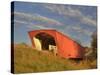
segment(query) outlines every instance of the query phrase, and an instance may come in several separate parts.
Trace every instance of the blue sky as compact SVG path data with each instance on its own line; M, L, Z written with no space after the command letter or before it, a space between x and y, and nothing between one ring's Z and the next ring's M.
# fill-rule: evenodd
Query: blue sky
M39 3L23 2L15 2L14 9L14 42L16 43L20 43L24 42L31 45L31 42L28 33L28 31L43 29L55 29L60 32L79 42L84 46L90 46L91 40L91 36L93 33L93 32L97 30L97 7L95 6L84 6L74 5L52 4Z

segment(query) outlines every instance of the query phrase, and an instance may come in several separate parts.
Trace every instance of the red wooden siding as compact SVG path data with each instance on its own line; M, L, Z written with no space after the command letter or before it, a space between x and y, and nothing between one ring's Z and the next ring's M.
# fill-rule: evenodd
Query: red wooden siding
M83 58L84 54L84 48L79 44L78 43L67 36L66 36L59 32L55 30L33 30L35 31L30 31L29 34L30 37L33 45L33 47L35 47L33 39L33 36L34 38L36 34L37 35L39 33L43 32L52 36L53 38L54 36L54 40L55 40L58 51L58 55L65 58Z

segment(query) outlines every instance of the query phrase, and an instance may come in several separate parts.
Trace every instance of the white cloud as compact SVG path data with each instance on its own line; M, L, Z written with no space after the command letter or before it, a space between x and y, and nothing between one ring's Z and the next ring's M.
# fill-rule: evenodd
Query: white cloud
M25 25L26 25L27 28L32 29L36 28L41 29L52 29L50 27L48 28L42 25L36 24L34 24L30 22L30 23L25 21L15 20L14 21L16 26L16 23L19 23ZM18 25L19 24L17 24L17 25Z
M88 30L81 28L81 26L79 25L77 25L70 28L74 30L77 32L78 32L83 35L84 34L90 36L92 35L92 32Z
M79 19L79 21L85 24L87 24L91 26L96 26L96 20L94 20L91 18L87 16L83 15L83 13L78 9L73 9L73 8L69 6L60 5L56 5L48 4L50 5L45 5L43 6L53 12L60 14L58 15L63 15L67 17L74 17L78 19Z
M80 36L84 36L82 35L87 36L91 36L93 32L93 30L92 32L89 28L88 30L83 28L79 25L68 25L63 28L65 29L60 29L62 33L63 31L64 34L68 34L69 36L73 35L70 33L77 33L76 37L79 38L79 37ZM78 35L79 35L79 36L78 36Z
M18 23L24 24L28 24L28 22L19 20L14 20L14 23ZM15 24L15 25L16 25L17 24Z
M44 29L51 29L49 26L49 28L42 25L36 24L32 24L26 27L30 28L28 29L35 29L33 28Z
M79 20L81 20L81 22L94 26L98 25L97 24L96 20L94 20L90 18L87 16L88 17L83 16L83 18Z
M58 5L54 5L50 4L52 5L44 5L44 7L49 9L49 10L53 12L57 12L58 14L67 16L71 16L75 17L81 15L81 12L80 11L76 9L72 9L70 6Z
M48 25L52 25L50 24L54 25L58 25L59 26L63 24L58 21L54 19L43 16L42 16L38 14L31 14L20 12L14 12L15 19L17 17L25 19L27 19L28 22L29 20L32 21L37 21L45 23Z
M64 33L67 31L75 30L77 32L81 34L89 35L90 36L93 33L90 31L85 29L82 29L80 25L70 26L70 25L68 25L66 27L64 27L65 29L57 29ZM37 29L53 29L53 27L47 27L41 24L35 24L30 22L22 21L21 20L16 20L16 19L14 20L15 23L21 23L21 24L26 25L27 28L29 28L29 29L34 29L34 28L37 28ZM15 24L16 25L16 24ZM18 25L18 24L17 24Z

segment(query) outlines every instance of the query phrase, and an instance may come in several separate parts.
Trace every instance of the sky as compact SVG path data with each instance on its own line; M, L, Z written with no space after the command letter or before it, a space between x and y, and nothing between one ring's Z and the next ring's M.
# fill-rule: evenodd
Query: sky
M62 33L67 36L68 36L72 39L80 43L84 46L90 46L91 42L91 36L97 29L97 7L95 6L86 6L74 5L62 4L58 4L42 3L25 2L20 2L16 1L18 2L14 2L14 11L11 13L14 14L14 42L17 43L23 43L23 42L27 44L31 45L31 42L28 33L28 31L43 29L54 29Z

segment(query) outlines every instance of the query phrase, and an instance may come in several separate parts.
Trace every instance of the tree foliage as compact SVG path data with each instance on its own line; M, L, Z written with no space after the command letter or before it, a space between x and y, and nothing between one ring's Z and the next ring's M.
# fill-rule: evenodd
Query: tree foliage
M91 37L92 37L91 46L92 50L92 54L93 58L97 58L97 34L98 33L94 32Z

